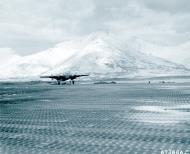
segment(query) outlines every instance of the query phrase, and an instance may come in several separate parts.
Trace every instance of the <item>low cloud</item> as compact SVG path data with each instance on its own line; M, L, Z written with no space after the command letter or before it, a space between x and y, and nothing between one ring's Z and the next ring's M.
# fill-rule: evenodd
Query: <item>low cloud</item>
M87 35L99 31L113 34L125 40L136 37L143 40L156 45L160 48L167 47L165 51L166 55L171 55L171 50L177 45L181 46L183 44L188 42L190 38L190 0L170 0L166 1L162 0L158 1L146 0L98 0L43 0L40 1L36 0L13 0L15 1L0 0L0 37L0 48L12 48L19 54L29 54L49 48L60 42L80 36ZM149 49L150 53L159 56L159 51L152 51ZM182 51L174 51L179 53Z

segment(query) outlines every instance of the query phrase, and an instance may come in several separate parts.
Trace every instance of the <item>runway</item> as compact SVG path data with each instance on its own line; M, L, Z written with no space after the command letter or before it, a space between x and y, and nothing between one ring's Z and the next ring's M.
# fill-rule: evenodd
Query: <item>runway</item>
M47 83L0 83L0 153L5 154L98 154L159 154L164 150L180 150L184 152L190 151L190 83L153 83L149 84L143 81L138 83L100 84L86 84L66 85L51 85Z

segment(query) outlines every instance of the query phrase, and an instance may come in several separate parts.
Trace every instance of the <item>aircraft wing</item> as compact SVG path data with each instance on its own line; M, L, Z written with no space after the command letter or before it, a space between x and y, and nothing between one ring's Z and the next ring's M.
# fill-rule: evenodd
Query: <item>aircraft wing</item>
M79 78L77 77L88 76L90 75L52 75L50 76L40 76L40 78L48 78L57 80L59 86L61 81L71 80L74 85L74 79Z
M71 75L70 74L69 79L73 80L79 77L86 76L90 76L88 75Z
M69 79L73 80L79 77L86 76L90 76L88 75L53 75L49 76L42 76L39 78L49 78L59 80L66 81L64 80L69 80Z
M74 76L79 77L86 76L90 76L88 75L75 75Z
M58 76L40 76L40 78L47 78L56 79L60 77Z

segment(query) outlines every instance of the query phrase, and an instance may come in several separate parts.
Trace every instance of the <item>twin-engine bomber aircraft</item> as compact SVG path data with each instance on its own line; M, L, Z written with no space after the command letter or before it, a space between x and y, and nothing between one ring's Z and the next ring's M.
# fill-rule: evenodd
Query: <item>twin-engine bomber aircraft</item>
M42 76L39 78L51 78L53 81L53 79L57 80L58 85L60 85L61 81L71 80L72 85L73 84L76 82L73 80L79 77L86 76L90 76L88 75L52 75L50 76Z

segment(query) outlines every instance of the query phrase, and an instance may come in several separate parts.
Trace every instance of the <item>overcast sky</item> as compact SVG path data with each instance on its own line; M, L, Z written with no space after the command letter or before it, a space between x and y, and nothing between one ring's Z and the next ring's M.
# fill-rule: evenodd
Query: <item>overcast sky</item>
M190 0L0 0L0 48L7 48L15 51L20 54L25 55L47 49L62 41L89 34L93 32L101 31L114 34L125 38L134 37L142 39L162 47L168 49L160 54L171 54L171 50L175 49L176 46L183 46L183 44L189 44L190 34ZM156 49L151 52L158 52ZM176 50L175 50L175 52L181 52Z

